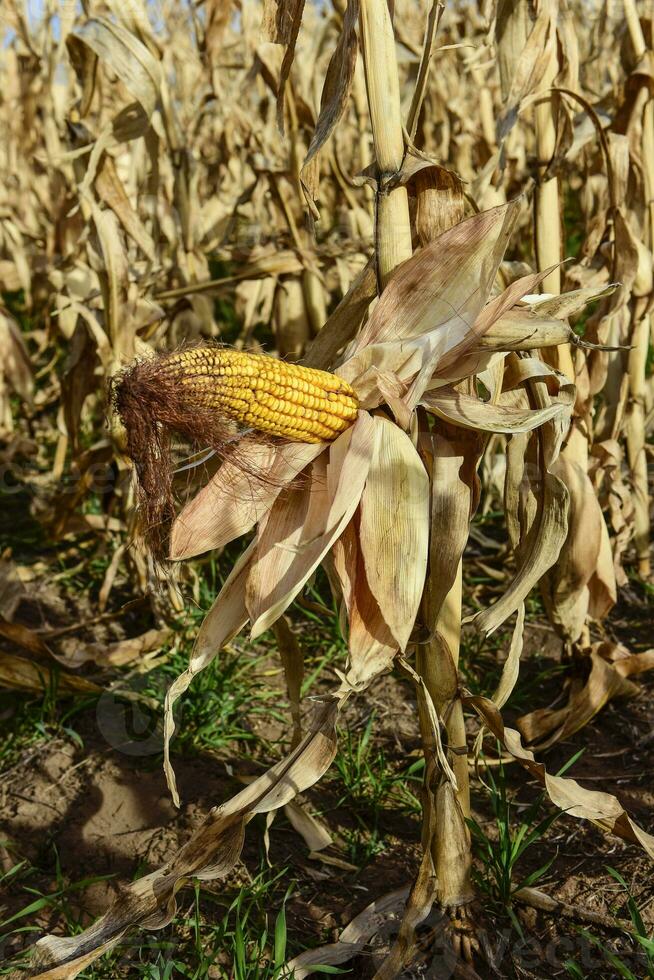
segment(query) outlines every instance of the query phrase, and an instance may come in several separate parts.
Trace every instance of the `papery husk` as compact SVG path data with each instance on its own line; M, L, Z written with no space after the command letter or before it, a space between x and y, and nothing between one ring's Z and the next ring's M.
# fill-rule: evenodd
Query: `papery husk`
M246 601L254 638L260 635L284 612L350 520L360 500L378 437L373 421L367 413L360 412L355 424L331 443L327 452L316 459L305 483L296 485L275 502L262 523L256 543L256 556L248 578Z
M226 460L211 479L181 511L173 524L170 546L170 558L177 561L196 556L210 550L222 548L231 541L249 531L269 511L280 492L302 472L326 448L321 444L288 444L275 445L253 441L240 453L237 461Z
M359 537L368 585L400 650L405 651L420 604L425 577L429 534L429 479L420 459L408 436L392 422L378 415L374 420L379 433L360 504Z

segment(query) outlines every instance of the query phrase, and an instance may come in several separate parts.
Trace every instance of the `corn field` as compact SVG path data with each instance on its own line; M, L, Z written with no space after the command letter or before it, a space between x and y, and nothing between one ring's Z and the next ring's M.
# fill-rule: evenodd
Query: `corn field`
M654 344L654 5L644 0L3 0L0 19L0 702L2 792L0 973L12 977L301 978L322 972L364 977L654 977L652 734L654 730L654 583L651 570Z

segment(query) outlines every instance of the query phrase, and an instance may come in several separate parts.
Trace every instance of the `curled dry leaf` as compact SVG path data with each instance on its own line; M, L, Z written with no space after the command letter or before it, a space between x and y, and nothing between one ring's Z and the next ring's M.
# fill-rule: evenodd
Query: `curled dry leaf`
M594 649L590 654L591 669L589 677L583 686L572 687L568 703L559 709L539 709L522 716L517 720L517 727L527 742L534 746L534 751L541 751L558 741L569 737L584 726L614 697L632 697L638 693L636 685L625 679L628 667L619 668L619 664L610 664Z
M555 403L536 410L522 409L508 405L494 405L472 396L448 387L442 387L423 396L422 403L427 410L452 424L479 431L504 433L527 432L537 428L556 416L565 413L565 406Z
M278 649L282 663L293 724L293 733L291 741L291 748L295 747L301 739L302 734L301 723L300 702L302 694L302 684L304 673L304 655L297 636L291 628L286 617L282 615L273 626Z
M630 818L617 799L609 793L585 789L571 777L555 776L548 773L545 765L536 761L532 752L523 747L519 732L505 726L497 707L488 699L481 697L466 698L466 703L474 709L490 730L512 756L542 783L552 802L570 816L580 819L587 819L601 828L627 841L638 844L654 859L654 837L644 831Z
M607 614L617 598L613 567L604 518L588 474L576 460L573 453L564 451L553 467L553 472L566 486L570 501L568 517L568 531L557 562L548 570L541 583L541 592L550 620L565 638L573 642L580 636L589 611L592 586L594 595L594 611L599 619ZM585 436L577 431L576 436L585 443ZM605 591L600 595L601 584L605 582Z
M363 950L372 938L393 923L400 921L405 904L410 892L410 886L405 886L373 901L346 926L340 934L336 943L323 946L302 953L288 962L286 966L291 975L300 980L316 972L316 968L321 965L335 966L351 959Z
M61 647L64 657L60 659L73 667L77 667L84 663L91 661L100 666L119 666L128 664L140 659L146 654L151 654L160 649L170 638L172 632L169 628L149 630L139 636L133 637L107 644L99 642L87 643L77 640L68 640L63 642Z
M102 688L89 680L55 668L55 664L49 665L41 660L37 662L0 651L0 687L7 689L41 693L55 689L62 694L76 694L85 695L101 693Z
M328 697L318 702L306 735L294 751L232 798L228 803L214 808L185 844L160 868L122 888L120 895L103 916L80 934L67 938L47 934L37 942L29 976L37 978L61 976L74 977L133 928L161 928L171 920L176 911L175 894L188 878L195 877L201 880L215 880L225 877L235 865L242 849L246 824L258 813L269 813L282 807L317 781L333 761L336 750L335 726L340 703L337 698Z
M568 528L569 492L564 482L550 470L557 459L561 443L568 429L572 396L569 383L558 374L538 360L522 357L512 362L512 385L524 384L537 410L548 408L551 403L547 387L548 381L553 388L560 384L556 397L562 410L542 425L537 435L525 436L515 432L508 447L505 487L505 505L508 528L518 563L517 573L501 599L472 618L475 627L488 635L519 607L531 590L555 563L567 538Z

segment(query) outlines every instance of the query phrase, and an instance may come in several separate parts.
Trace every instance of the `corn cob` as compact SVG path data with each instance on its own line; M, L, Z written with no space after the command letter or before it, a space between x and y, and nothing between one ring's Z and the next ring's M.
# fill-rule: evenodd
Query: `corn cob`
M184 385L185 400L199 408L212 409L224 417L264 432L296 441L311 442L331 441L357 418L358 398L347 382L330 373L281 361L268 355L246 353L218 347L202 346L183 350L166 355L157 362L161 374Z

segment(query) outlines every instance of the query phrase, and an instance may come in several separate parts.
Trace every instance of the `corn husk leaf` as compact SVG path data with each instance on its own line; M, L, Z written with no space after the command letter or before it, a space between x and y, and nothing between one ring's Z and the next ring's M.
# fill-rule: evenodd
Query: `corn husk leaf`
M377 294L377 286L374 261L370 259L366 264L334 311L329 317L315 339L310 345L302 363L308 366L326 369L332 366L339 350L349 342L357 331L371 303Z
M438 331L442 338L440 346L443 353L460 343L469 333L486 300L518 214L520 201L515 202L474 215L444 233L397 268L368 321L348 351L350 358L372 345L389 342L405 341ZM346 362L338 372L351 377L356 377L356 365Z
M281 490L320 454L325 447L320 444L288 444L277 446L266 444L252 443L247 447L240 447L238 461L226 460L211 479L182 510L174 522L171 534L170 559L180 561L223 546L247 532L267 514Z
M331 553L331 565L343 599L343 628L347 630L349 659L345 679L350 688L361 691L372 679L390 668L398 651L398 644L393 636L368 583L355 517L347 526L333 546Z
M252 624L253 639L265 631L284 611L293 600L351 518L359 502L374 451L377 434L372 418L366 412L360 412L354 425L339 436L330 446L328 452L314 461L305 486L293 487L283 498L274 504L262 525L257 543L256 559L248 579L246 603Z
M405 650L419 606L425 579L429 533L429 480L424 467L409 437L390 421L378 415L374 420L378 433L375 450L362 496L359 535L368 585L400 649Z
M476 468L483 449L483 437L474 431L452 428L442 424L428 432L420 432L420 447L423 454L428 454L431 486L431 509L429 555L429 573L427 581L425 612L428 630L433 629L444 601L454 584L461 558L468 538L470 522L478 500L478 480Z

